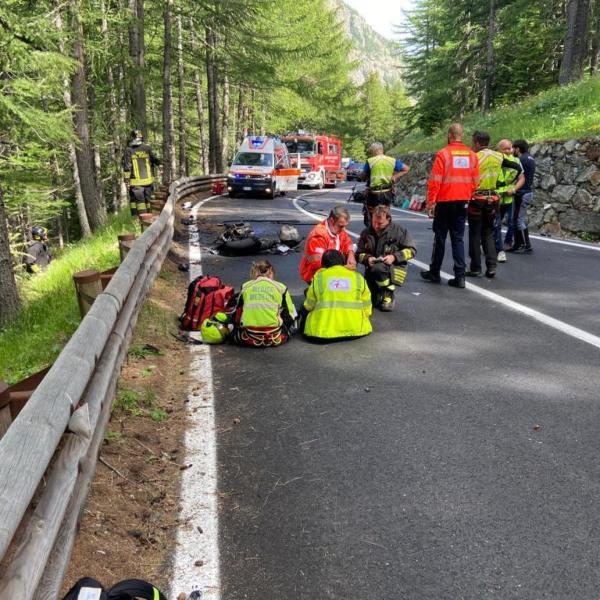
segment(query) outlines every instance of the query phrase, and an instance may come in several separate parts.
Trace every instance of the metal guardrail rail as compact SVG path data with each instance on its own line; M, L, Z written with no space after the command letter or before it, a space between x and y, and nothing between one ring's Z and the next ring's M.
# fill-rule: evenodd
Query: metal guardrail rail
M174 231L175 204L187 195L210 189L214 181L224 181L223 174L179 179L170 186L168 200L158 219L138 238L106 288L95 300L92 307L43 380L0 441L0 600L55 600L59 593L73 546L80 514L86 501L96 467L98 454L110 416L117 380L142 303L168 252Z

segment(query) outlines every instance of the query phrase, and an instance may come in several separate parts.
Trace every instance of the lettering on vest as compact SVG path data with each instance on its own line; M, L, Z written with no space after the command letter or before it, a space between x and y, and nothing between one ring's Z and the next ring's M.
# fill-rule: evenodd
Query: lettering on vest
M470 167L469 157L467 156L453 156L453 167L456 169L469 169Z
M351 290L351 283L349 279L345 278L334 278L328 280L328 290L334 292L346 292Z

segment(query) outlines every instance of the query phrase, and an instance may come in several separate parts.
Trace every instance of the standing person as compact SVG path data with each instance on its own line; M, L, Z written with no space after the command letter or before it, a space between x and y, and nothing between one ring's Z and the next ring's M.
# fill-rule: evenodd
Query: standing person
M509 250L510 252L529 253L533 251L530 241L529 233L526 221L527 209L533 199L533 183L536 167L535 160L529 153L529 144L524 140L520 139L513 142L516 155L519 159L524 171L524 184L518 191L515 197L515 211L514 215L515 237L515 242L513 247Z
M375 206L382 205L393 205L394 195L393 187L400 177L404 176L410 170L409 166L404 164L401 160L388 156L384 155L384 149L381 143L377 142L370 145L369 152L370 155L365 164L362 177L367 183L367 191L366 205L363 206L364 222L366 226L368 226L371 214Z
M132 139L129 146L125 151L123 158L123 175L129 191L131 216L135 216L148 211L153 189L154 177L154 169L160 165L160 160L153 152L150 146L144 143L142 130L134 129L131 133Z
M423 279L431 283L441 283L440 273L445 251L445 244L448 233L450 233L455 277L448 281L448 285L458 288L465 288L465 267L464 234L468 202L477 187L479 179L479 166L476 154L462 142L464 131L461 123L453 123L448 130L448 145L436 154L428 183L427 196L427 205L429 214L433 219L434 240L430 270L420 272Z
M515 194L524 184L525 178L523 173L519 174L513 169L502 168L502 182L499 181L497 191L500 197L499 204L499 210L496 215L495 224L495 240L497 255L497 261L502 264L507 260L505 252L505 247L512 247L514 236L513 214L514 198ZM497 143L497 150L503 154L505 158L513 162L517 162L520 160L513 155L514 149L511 141L506 138ZM507 231L503 243L502 236L502 222L506 218L507 222Z
M519 175L522 171L521 165L505 158L503 154L489 148L490 140L489 133L482 131L476 131L472 136L473 148L478 156L480 178L478 187L469 203L468 210L470 269L465 272L465 276L476 277L482 277L481 254L481 248L484 252L486 267L485 275L489 278L494 278L496 274L497 262L497 255L494 234L494 227L496 215L498 211L499 196L497 190L498 182L502 183L502 169L515 169Z
M416 244L407 229L398 223L393 223L389 206L380 205L375 208L372 214L371 225L362 231L358 244L358 262L365 266L365 278L371 292L372 301L374 306L385 312L393 311L394 306L394 291L396 286L400 286L405 282L408 261L416 255Z
M340 251L345 256L345 265L351 269L356 269L356 261L351 238L345 230L350 220L350 213L344 206L337 206L330 210L328 218L318 224L312 229L307 238L304 249L304 253L299 266L301 277L306 283L310 283L314 275L321 267L321 260L323 255L327 250L332 249Z
M361 337L371 333L372 327L369 318L372 312L371 294L364 278L359 272L350 270L345 265L345 258L342 253L336 250L327 250L322 256L322 267L315 275L309 287L303 308L307 315L303 332L306 337L315 341L336 341Z
M233 340L239 344L254 347L264 347L279 346L287 341L294 330L295 322L297 315L295 308L286 285L275 280L275 269L268 260L263 259L253 262L250 273L251 279L242 285L235 313L238 321L233 331Z
M48 239L46 229L38 225L31 227L31 240L27 246L26 254L23 260L26 269L28 273L37 273L42 270L45 270L51 261L52 257L47 243Z

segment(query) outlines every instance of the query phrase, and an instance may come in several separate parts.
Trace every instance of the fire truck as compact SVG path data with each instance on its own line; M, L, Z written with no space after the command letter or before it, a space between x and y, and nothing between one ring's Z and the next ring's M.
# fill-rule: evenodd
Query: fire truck
M337 180L344 180L344 172L341 167L342 153L342 141L333 136L311 134L300 130L298 133L281 136L281 141L287 146L292 166L299 167L301 172L297 184L321 189L325 186L335 187Z

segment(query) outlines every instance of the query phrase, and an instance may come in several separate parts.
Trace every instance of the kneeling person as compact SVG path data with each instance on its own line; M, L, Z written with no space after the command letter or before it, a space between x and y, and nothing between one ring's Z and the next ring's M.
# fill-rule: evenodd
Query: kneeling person
M308 289L304 309L308 312L303 333L309 338L317 340L330 341L360 337L367 335L373 330L369 318L372 311L370 291L363 276L356 271L351 270L345 266L346 260L343 254L336 250L328 250L322 255L321 268L317 271Z
M389 206L378 206L374 209L371 225L362 231L358 244L358 262L365 266L365 278L370 289L374 305L383 311L392 311L394 306L394 291L396 286L400 286L405 282L407 262L417 254L414 240L406 228L399 224L392 222Z
M236 309L236 313L238 321L233 331L233 340L240 344L255 347L265 347L281 345L287 341L294 329L297 313L287 288L284 284L274 280L275 270L269 261L263 259L253 263L251 270L251 280L243 284Z

